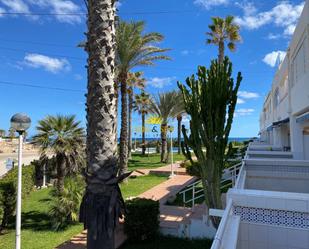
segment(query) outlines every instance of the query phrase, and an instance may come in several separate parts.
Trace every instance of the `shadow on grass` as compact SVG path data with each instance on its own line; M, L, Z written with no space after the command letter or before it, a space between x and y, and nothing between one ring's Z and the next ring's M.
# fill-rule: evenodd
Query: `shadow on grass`
M28 212L23 212L22 215L22 228L36 231L51 230L51 217L46 213L44 213L36 211L32 211Z
M35 211L30 211L28 212L22 212L21 218L22 228L23 229L31 230L36 231L50 231L52 226L51 222L51 218L47 213ZM8 229L15 229L15 224L16 219L14 215L10 221L8 227Z

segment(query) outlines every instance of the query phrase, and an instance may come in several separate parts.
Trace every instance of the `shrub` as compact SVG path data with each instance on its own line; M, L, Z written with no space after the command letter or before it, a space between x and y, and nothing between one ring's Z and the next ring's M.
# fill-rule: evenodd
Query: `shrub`
M186 168L186 171L189 175L194 176L200 177L200 173L199 164L198 162L194 162L193 165L189 160L184 163L184 167Z
M16 188L13 182L12 181L8 181L6 182L1 182L0 185L0 221L1 219L0 231L1 231L5 228L6 228L9 223L9 221L13 218L15 210L16 204Z
M140 241L143 240L150 239L154 237L158 234L159 226L159 202L153 200L140 198L136 198L131 200L126 201L127 213L125 217L125 227L124 225L125 232L128 236L130 240Z
M54 230L58 230L63 229L68 225L77 221L78 221L79 209L82 199L84 193L85 185L84 179L80 176L73 177L69 177L65 178L64 187L60 194L56 188L52 191L52 195L53 199L51 206L50 213Z
M16 203L17 181L18 169L19 168L15 167L4 176L0 181L0 217L1 225L0 230L5 229L14 215ZM22 174L22 198L24 198L33 190L34 184L34 165L23 167Z

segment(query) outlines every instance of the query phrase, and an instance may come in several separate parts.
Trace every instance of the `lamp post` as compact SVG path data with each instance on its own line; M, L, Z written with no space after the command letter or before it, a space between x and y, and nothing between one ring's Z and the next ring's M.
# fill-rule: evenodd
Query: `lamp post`
M174 172L173 163L173 142L172 133L174 129L174 127L172 126L168 126L168 129L170 133L170 139L172 140L170 140L171 160L171 173L169 177L171 178L175 176Z
M16 249L20 249L21 247L21 206L22 174L22 151L23 139L23 135L28 128L30 127L31 121L31 119L25 114L19 113L14 115L11 119L11 128L15 130L19 135L19 139L18 160L18 177L17 192L16 213Z
M135 142L134 146L134 150L136 153L137 146L136 141L136 137L137 133L135 131L134 133Z

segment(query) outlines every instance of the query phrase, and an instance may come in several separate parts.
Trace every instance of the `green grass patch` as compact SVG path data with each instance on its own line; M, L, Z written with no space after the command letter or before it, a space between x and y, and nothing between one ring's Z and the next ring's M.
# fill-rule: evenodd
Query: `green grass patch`
M73 236L81 232L83 228L81 224L70 225L67 229L57 232L51 230L51 221L49 213L50 203L51 205L50 193L51 189L43 189L34 191L23 201L22 208L22 249L54 249L55 247L68 240ZM155 176L151 175L152 176L144 176L131 179L126 183L120 185L124 198L138 195L166 180L166 177ZM11 249L15 247L15 232L14 227L12 227L4 233L6 234L0 235L0 249Z
M150 241L148 241L137 243L129 242L122 246L120 249L169 249L173 248L182 249L208 249L211 247L212 241L210 240L193 240L183 239L171 237L164 237L162 236Z
M132 154L132 159L129 160L128 165L128 169L129 171L133 171L137 169L148 169L161 167L171 163L170 161L171 159L169 156L169 162L167 163L161 163L160 160L160 154L155 154L143 155L135 153ZM173 153L174 162L179 161L181 161L185 159L185 157L181 154Z

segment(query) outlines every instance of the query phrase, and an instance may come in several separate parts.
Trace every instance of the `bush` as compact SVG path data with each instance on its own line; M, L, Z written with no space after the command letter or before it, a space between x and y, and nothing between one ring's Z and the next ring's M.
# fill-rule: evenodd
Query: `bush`
M80 176L76 176L74 177L68 177L65 179L63 191L59 193L56 188L52 192L53 200L51 205L50 214L52 219L53 229L58 230L64 229L68 225L77 221L79 216L79 210L82 199L84 193L85 185L84 179Z
M153 200L140 198L136 198L131 200L126 201L127 213L125 217L125 227L124 225L125 232L128 236L130 240L139 241L150 239L158 235L159 227L159 213L160 215L159 206L159 202Z
M184 163L183 165L186 169L186 171L189 175L194 176L200 177L200 173L199 164L198 162L194 162L193 165L189 160L185 162Z
M17 182L18 168L16 167L8 172L0 181L0 220L1 222L0 231L5 228L6 228L12 218L13 218L15 210L16 202ZM22 174L22 198L24 198L33 190L34 184L34 165L23 167Z

